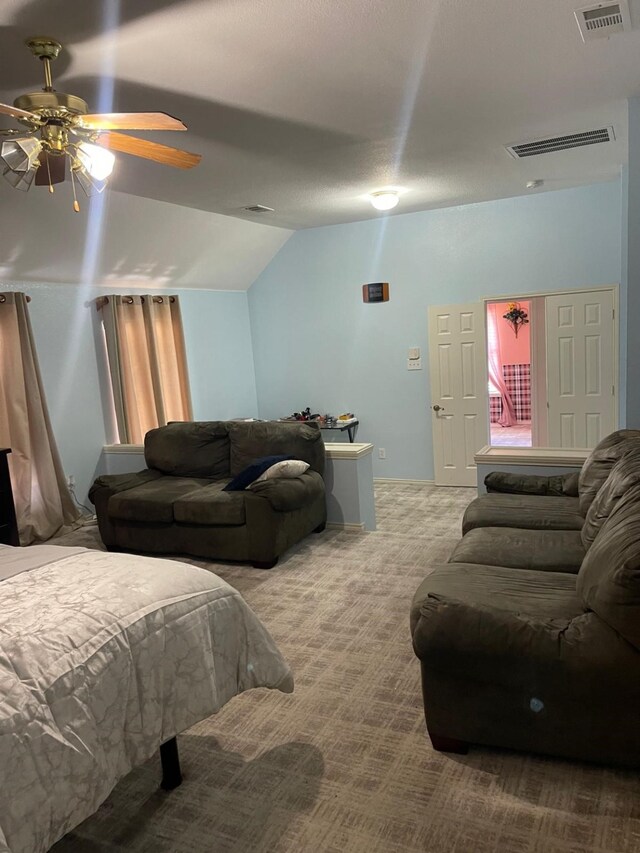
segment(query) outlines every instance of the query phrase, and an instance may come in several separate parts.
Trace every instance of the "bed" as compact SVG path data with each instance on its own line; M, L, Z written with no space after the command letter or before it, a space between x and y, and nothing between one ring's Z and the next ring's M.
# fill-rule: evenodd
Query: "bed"
M123 776L162 747L165 788L177 784L175 735L214 713L238 693L259 686L292 692L292 674L268 632L237 591L213 573L177 561L48 545L21 548L0 545L0 853L44 853L60 838L96 810Z

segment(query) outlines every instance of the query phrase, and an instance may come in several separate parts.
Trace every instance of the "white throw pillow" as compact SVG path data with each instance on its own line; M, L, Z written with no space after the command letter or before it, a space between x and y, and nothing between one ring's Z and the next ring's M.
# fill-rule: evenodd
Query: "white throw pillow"
M301 460L294 460L284 460L274 464L265 471L254 481L248 486L250 488L257 483L276 478L291 478L296 477L307 471L311 465Z

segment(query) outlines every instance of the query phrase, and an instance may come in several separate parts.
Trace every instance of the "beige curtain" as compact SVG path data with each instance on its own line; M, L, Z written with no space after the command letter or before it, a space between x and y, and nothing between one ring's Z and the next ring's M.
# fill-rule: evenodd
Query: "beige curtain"
M120 443L142 444L147 431L171 421L192 420L192 412L180 307L178 296L128 296L112 295L99 301L102 312Z
M26 545L34 541L49 539L62 525L73 522L80 515L67 488L62 466L51 427L29 319L25 293L0 293L0 445L11 448L12 452L8 457L21 544Z

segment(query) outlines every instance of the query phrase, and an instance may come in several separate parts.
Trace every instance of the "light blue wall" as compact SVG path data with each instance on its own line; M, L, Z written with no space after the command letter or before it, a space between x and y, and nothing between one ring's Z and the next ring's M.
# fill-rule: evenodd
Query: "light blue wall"
M354 411L362 418L358 438L386 447L387 461L374 460L376 476L423 479L433 478L427 370L407 372L406 349L420 345L427 359L426 306L487 296L615 283L621 279L620 211L626 212L618 182L515 199L296 232L247 293L170 289L180 294L195 418L276 417L308 405L324 412ZM84 502L104 444L112 440L111 415L105 395L104 367L97 355L101 347L94 298L113 289L107 286L84 288L77 284L1 282L0 289L23 290L32 296L30 310L52 422L66 473L75 475L78 495ZM382 280L391 281L391 300L388 304L367 306L361 302L361 283ZM630 365L639 363L640 337L629 336ZM640 301L640 272L632 296ZM626 293L620 294L624 318ZM640 189L640 171L633 171Z
M257 416L257 400L247 292L191 291L180 292L180 296L190 377L194 419L199 420L225 419Z
M640 128L640 99L629 99L629 150L628 165L623 171L622 222L622 275L627 294L627 308L626 317L628 324L626 355L629 377L627 390L626 421L627 425L635 428L640 427L640 383L638 379L638 365L640 365L640 337L637 330L637 322L640 317Z
M497 295L514 296L525 293L613 284L621 281L621 187L618 181L580 188L308 230L295 233L249 289L249 304L260 417L277 417L309 405L315 411L336 413L353 410L362 421L357 438L386 448L387 460L374 459L374 474L379 477L433 479L427 339L427 307ZM362 303L361 284L374 281L390 281L390 302L368 306ZM406 368L407 348L421 346L425 369L409 373Z
M108 288L83 288L79 285L0 283L0 290L20 290L32 296L29 310L53 428L66 474L74 474L78 498L85 502L88 489L95 476L103 445L114 439L104 363L101 355L103 351L95 299L99 295L111 292ZM247 298L246 292L224 292L168 289L180 297L195 419L225 419L237 416L257 416L256 392Z

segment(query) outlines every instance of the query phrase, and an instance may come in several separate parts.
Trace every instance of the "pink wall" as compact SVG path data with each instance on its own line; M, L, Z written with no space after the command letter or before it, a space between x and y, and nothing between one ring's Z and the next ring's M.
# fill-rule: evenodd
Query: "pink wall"
M530 349L530 323L520 327L517 339L511 325L502 317L509 309L509 302L496 303L498 320L497 322L501 362L503 364L526 364L531 362ZM528 313L530 319L530 304L528 300L518 300L520 307Z

